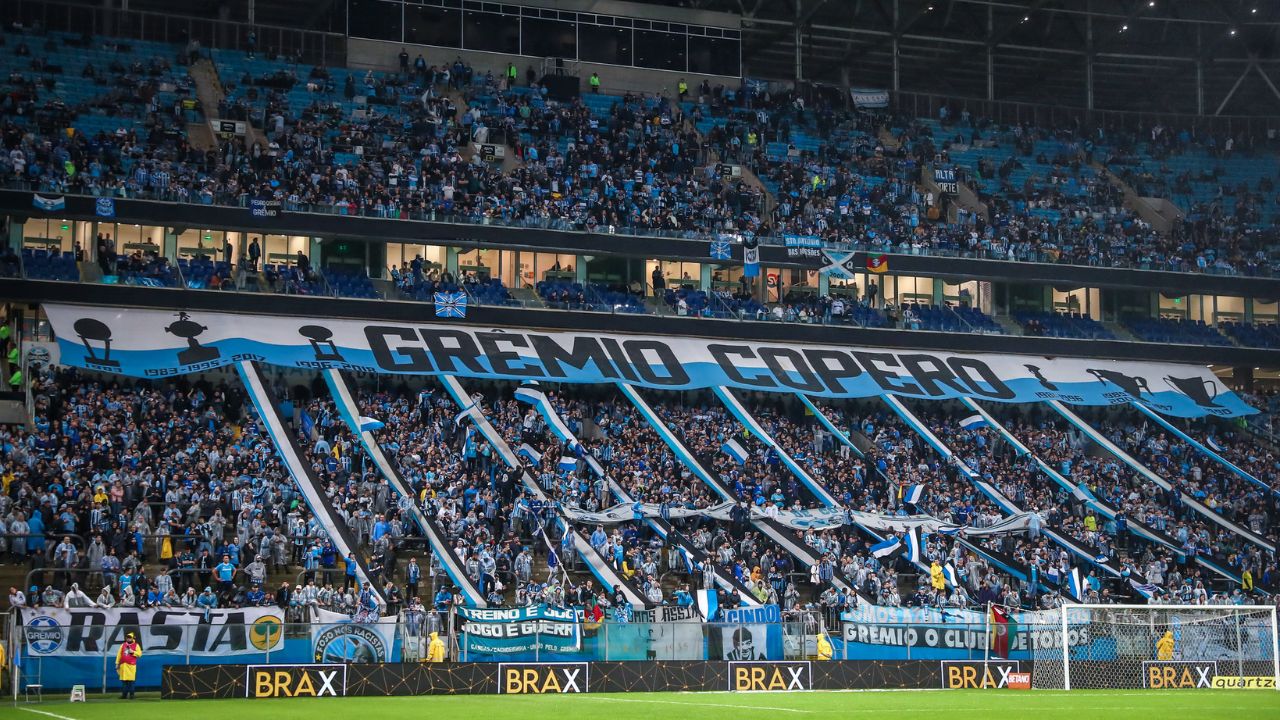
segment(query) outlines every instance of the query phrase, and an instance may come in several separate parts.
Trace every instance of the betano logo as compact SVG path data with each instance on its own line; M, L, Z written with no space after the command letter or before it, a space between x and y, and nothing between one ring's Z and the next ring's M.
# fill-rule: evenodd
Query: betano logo
M811 689L811 669L808 661L797 661L795 662L730 662L729 691L791 691Z
M246 697L256 698L309 697L336 697L346 695L346 667L342 665L300 665L292 666L270 665L249 665L246 670Z
M499 692L509 694L547 694L584 693L588 691L588 663L499 663Z

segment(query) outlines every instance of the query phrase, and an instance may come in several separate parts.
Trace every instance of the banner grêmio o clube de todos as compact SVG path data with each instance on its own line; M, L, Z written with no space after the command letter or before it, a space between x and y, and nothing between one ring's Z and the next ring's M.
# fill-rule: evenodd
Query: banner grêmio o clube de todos
M1181 417L1234 417L1255 412L1203 367L1156 362L888 350L853 346L738 342L664 336L482 328L452 323L405 324L333 319L255 316L229 313L123 309L48 304L44 307L57 336L63 364L138 377L159 378L205 371L246 360L294 368L339 369L363 372L589 383L618 382L649 388L675 390L720 386L757 391L799 392L814 396L858 398L888 394L933 399L964 397L1014 403L1056 400L1077 405L1113 405L1138 402L1159 413Z

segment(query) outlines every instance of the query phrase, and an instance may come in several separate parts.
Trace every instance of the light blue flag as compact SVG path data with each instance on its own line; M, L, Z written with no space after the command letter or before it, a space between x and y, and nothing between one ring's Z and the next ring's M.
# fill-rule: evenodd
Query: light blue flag
M721 450L740 464L745 464L748 454L744 447L734 439L730 439L721 445Z

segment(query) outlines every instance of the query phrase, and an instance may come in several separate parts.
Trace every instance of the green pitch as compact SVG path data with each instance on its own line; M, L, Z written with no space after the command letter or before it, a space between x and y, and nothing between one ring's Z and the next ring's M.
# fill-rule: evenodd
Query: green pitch
M593 717L611 720L649 720L670 718L678 720L819 720L868 717L974 718L984 720L1079 720L1083 718L1123 718L1127 720L1201 720L1205 718L1280 718L1280 691L1159 691L936 691L769 693L652 693L516 696L499 695L363 698L162 701L153 695L129 702L93 697L85 704L60 701L0 706L0 718L19 720L175 720L321 720L325 718L422 719L425 711L450 720L562 720Z

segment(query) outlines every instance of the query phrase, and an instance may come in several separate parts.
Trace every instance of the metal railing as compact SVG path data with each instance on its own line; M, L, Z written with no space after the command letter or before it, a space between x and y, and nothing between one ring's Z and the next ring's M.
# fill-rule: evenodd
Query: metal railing
M1246 268L1232 269L1210 266L1198 268L1193 258L1167 262L1155 262L1127 256L1092 262L1073 259L1057 247L1026 251L1012 258L1007 250L988 248L966 249L956 243L935 247L911 246L905 237L899 242L869 243L824 241L823 248L834 250L944 258L959 258L1053 265L1062 265L1234 276L1273 277L1280 273L1270 260L1252 269ZM451 224L457 226L458 237L465 237L467 227L488 226L584 233L592 232L617 236L621 245L636 238L659 237L692 240L710 240L714 234L704 230L668 230L638 227L616 227L609 232L591 228L579 221L550 218L501 219L478 215L458 215L441 212L404 210L397 206L361 207L350 203L320 204L285 202L287 212ZM248 208L250 196L246 193L214 192L209 203L202 201L199 194L183 195L167 189L161 191L143 190L108 194L117 197L164 202ZM103 195L9 178L2 185L8 189L94 196ZM759 239L763 245L779 246L784 244L782 234L760 234Z

